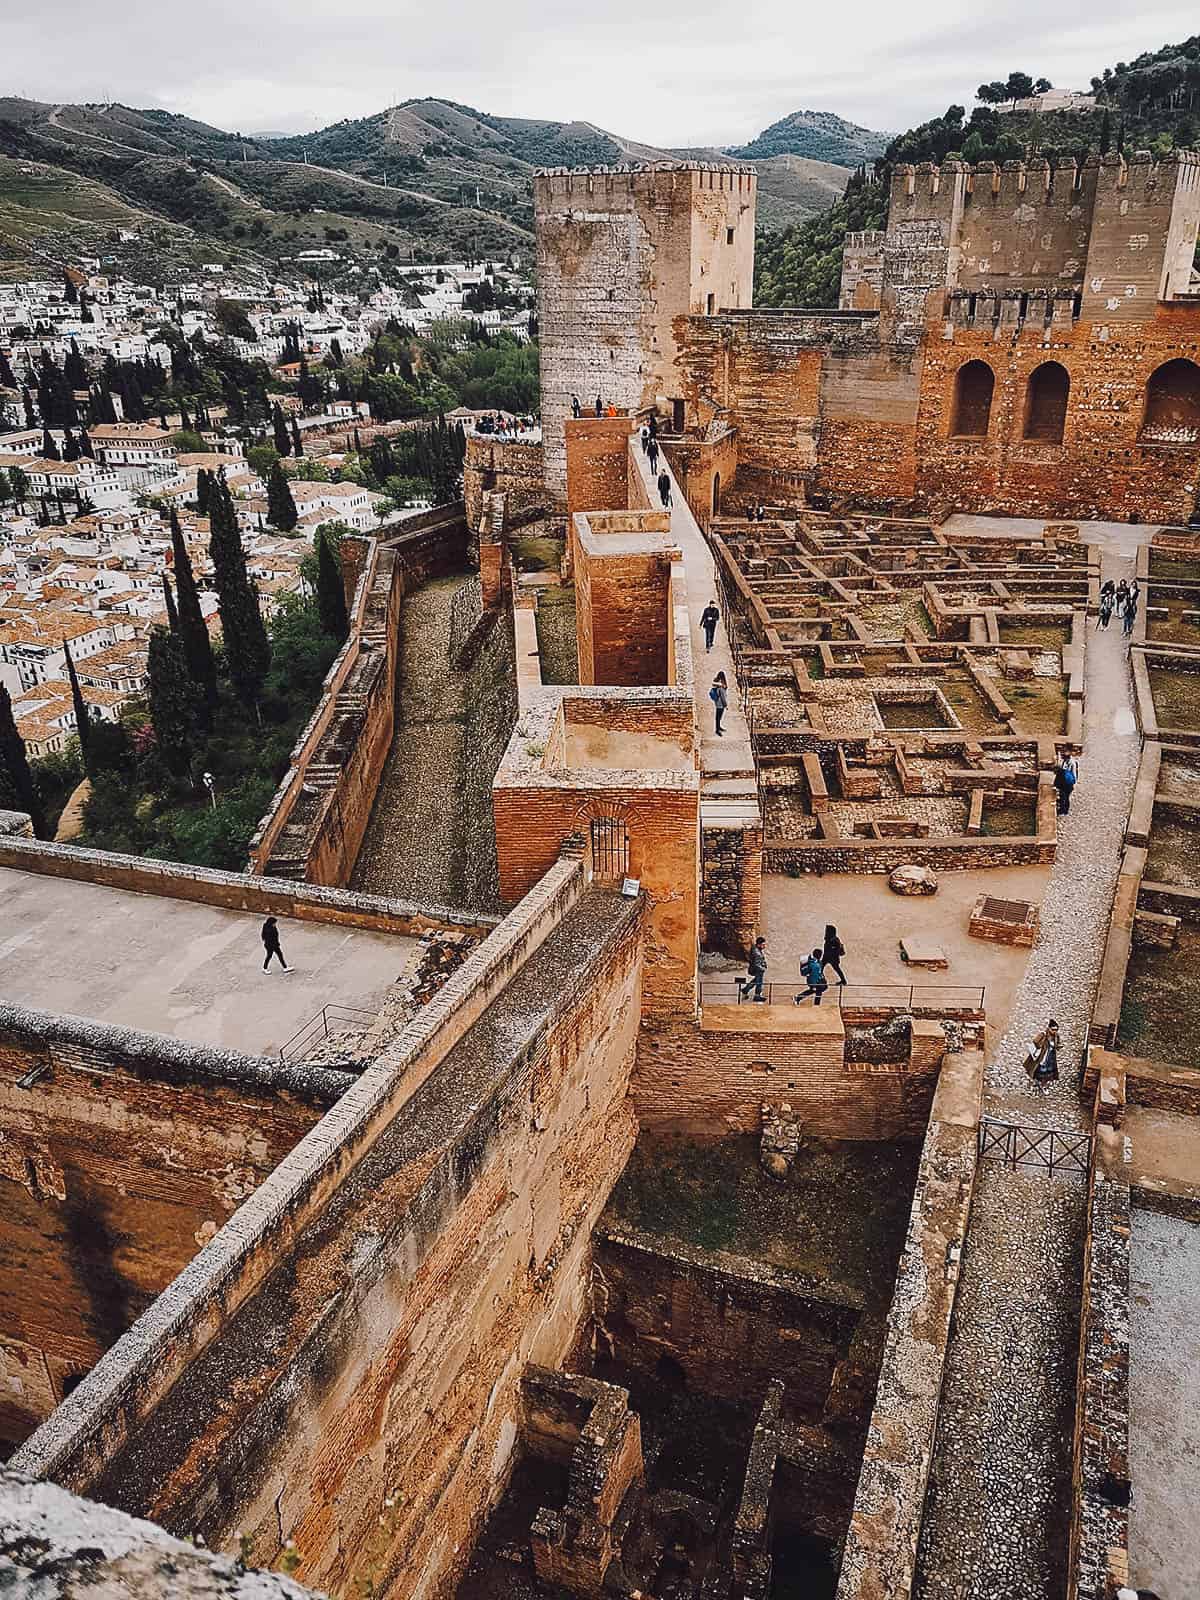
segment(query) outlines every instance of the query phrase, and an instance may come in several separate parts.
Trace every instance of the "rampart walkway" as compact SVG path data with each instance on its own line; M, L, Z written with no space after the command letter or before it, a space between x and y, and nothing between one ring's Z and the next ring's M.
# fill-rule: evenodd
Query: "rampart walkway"
M1001 1595L1020 1595L1023 1600L1057 1600L1065 1592L1074 1396L1086 1189L1081 1178L1011 1171L992 1161L980 1167L966 1240L914 1593L918 1600L992 1600ZM1041 908L1041 935L1015 999L1009 1028L989 1054L985 1083L985 1114L1001 1120L1066 1129L1084 1129L1089 1122L1079 1100L1079 1071L1098 980L1139 751L1124 642L1116 631L1098 635L1092 626L1088 639L1084 744L1070 816L1061 820L1057 857ZM1052 1016L1061 1024L1060 1079L1045 1095L1033 1091L1022 1068L1028 1041ZM1101 536L1105 577L1131 576L1133 529Z
M276 962L265 975L257 915L0 867L0 991L5 1001L250 1053L273 1054L327 1003L375 1011L409 959L416 940L307 921L280 922L282 948L294 971L285 978Z

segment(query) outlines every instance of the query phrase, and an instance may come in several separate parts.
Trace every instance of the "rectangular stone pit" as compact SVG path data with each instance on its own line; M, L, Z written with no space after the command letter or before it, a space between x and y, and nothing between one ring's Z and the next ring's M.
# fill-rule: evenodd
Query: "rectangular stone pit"
M1004 899L984 894L976 902L969 919L968 932L973 937L1020 947L1031 947L1036 941L1040 926L1039 908L1032 902Z

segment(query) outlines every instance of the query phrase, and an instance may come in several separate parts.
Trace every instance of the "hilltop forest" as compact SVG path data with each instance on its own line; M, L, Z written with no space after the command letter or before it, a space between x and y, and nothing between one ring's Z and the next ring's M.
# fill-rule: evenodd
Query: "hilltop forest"
M762 306L830 307L837 304L845 232L880 228L885 224L891 168L896 164L949 159L1004 161L1042 155L1050 160L1148 148L1157 155L1200 145L1200 39L1199 35L1105 70L1090 81L1097 104L1092 111L1030 112L1002 111L1005 102L1030 96L1038 84L1049 84L1020 71L978 88L980 102L968 116L964 106L951 105L944 114L896 136L871 166L860 165L843 195L821 214L773 234L761 233L757 242L755 300Z

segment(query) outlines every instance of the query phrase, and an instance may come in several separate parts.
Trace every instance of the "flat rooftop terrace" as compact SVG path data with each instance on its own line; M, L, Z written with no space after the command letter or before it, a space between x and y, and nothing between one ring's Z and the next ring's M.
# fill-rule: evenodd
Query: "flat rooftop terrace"
M4 1001L255 1054L273 1054L328 1003L375 1011L419 942L412 938L308 922L279 921L282 947L293 973L286 977L274 961L270 973L262 973L261 918L255 915L0 867L0 996Z

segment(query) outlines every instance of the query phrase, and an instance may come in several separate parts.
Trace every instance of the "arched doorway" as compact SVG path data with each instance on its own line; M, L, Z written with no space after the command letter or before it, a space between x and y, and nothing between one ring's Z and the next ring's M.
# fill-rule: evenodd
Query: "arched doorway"
M1200 440L1200 366L1186 358L1176 358L1159 367L1152 373L1147 385L1145 409L1141 437L1153 442L1190 444Z
M589 837L592 872L594 878L601 881L618 881L628 876L629 856L629 839L627 823L623 816L606 814L591 817Z
M992 370L984 361L972 360L961 367L956 375L950 432L953 437L980 438L987 436L995 382Z
M1048 361L1038 366L1030 376L1027 388L1024 433L1025 439L1058 444L1063 441L1070 388L1070 377L1065 368L1057 361Z
M712 511L713 515L719 514L720 508L720 502L721 482L720 473L716 472L713 477L712 490Z

